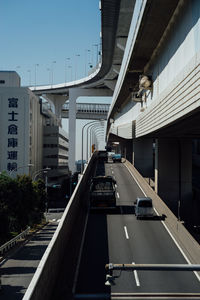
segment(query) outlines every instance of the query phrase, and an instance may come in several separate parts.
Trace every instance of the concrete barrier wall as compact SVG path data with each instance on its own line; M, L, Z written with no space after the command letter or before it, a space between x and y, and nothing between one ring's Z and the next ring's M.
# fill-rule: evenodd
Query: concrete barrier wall
M56 231L43 256L31 282L22 300L36 300L61 299L63 294L68 295L65 299L71 299L72 295L72 291L79 251L82 239L82 234L84 229L87 212L87 194L85 191L91 176L95 169L97 153L94 153L77 186L66 208ZM61 290L64 281L65 290Z
M150 186L147 182L127 159L124 164L142 188L146 195L152 198L154 207L159 215L165 214L166 216L164 223L169 231L176 241L191 264L200 264L200 246L196 240L192 236L183 225L166 205ZM200 272L198 272L198 273L200 277Z

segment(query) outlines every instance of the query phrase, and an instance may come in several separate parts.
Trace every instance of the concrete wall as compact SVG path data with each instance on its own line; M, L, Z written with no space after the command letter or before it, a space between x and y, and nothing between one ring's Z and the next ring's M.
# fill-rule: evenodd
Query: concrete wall
M192 141L189 139L168 139L156 139L155 160L155 190L158 195L164 200L169 207L180 219L185 220L192 218L192 151Z
M72 292L80 247L82 240L82 236L86 224L87 216L87 202L88 200L86 196L85 187L88 186L88 181L95 169L95 168L90 167L95 165L96 159L96 153L94 153L87 168L85 169L83 177L80 180L67 206L57 229L49 245L42 258L34 276L24 296L23 300L34 300L63 299L63 294L61 293L68 294L65 299L72 300ZM62 285L66 287L65 291L60 290ZM54 291L56 294L56 299L54 296Z

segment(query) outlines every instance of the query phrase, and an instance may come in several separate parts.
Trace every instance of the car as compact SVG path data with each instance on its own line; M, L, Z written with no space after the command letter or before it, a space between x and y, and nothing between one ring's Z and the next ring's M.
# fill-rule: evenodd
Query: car
M150 197L137 197L135 203L135 214L137 219L145 217L153 217L154 215L153 205L152 200Z
M117 162L121 162L121 154L114 154L113 156L112 154L112 159L114 163Z

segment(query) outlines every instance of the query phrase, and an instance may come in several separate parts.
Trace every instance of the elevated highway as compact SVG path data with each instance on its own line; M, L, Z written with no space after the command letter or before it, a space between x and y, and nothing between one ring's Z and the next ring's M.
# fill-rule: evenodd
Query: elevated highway
M146 271L128 272L116 273L115 286L105 286L106 274L105 265L109 263L122 264L164 264L176 266L181 264L185 266L192 265L196 271L200 266L200 246L177 219L132 165L127 160L123 163L106 163L101 169L102 174L114 176L117 182L117 205L116 210L90 210L88 206L90 177L94 175L98 161L95 153L89 163L64 213L57 230L45 253L26 293L23 299L145 299L200 299L200 273L189 271ZM153 220L136 220L133 203L136 197L145 195L152 197L154 206L158 215L166 214L164 222L158 217Z
M188 224L199 224L199 197L195 198L192 182L192 167L193 139L199 139L199 42L199 1L170 0L161 2L156 0L132 1L102 1L102 35L106 42L102 44L102 66L106 58L106 44L111 46L112 54L107 71L110 77L95 78L95 74L86 82L75 82L69 89L70 104L73 120L75 109L75 103L78 96L85 95L103 95L102 91L107 91L113 98L108 118L107 137L108 143L118 142L118 149L127 160L122 165L105 165L105 172L116 176L118 193L118 208L117 212L91 213L88 209L88 196L90 179L94 174L97 161L97 152L93 155L64 213L63 217L26 293L24 299L136 299L200 299L199 273L171 271L141 271L129 273L124 272L115 280L116 286L105 287L105 264L110 263L135 264L139 263L196 265L196 272L200 263L200 252L199 245L191 236L181 222ZM159 215L166 214L166 220L136 220L133 208L134 197L144 194L152 197L155 208ZM63 85L49 88L33 88L38 94L45 93L57 103L65 102L68 89ZM153 179L155 186L154 192L144 178ZM146 81L141 81L141 75L147 76ZM117 33L125 28L124 36ZM109 40L109 34L114 34L114 39ZM114 63L119 58L118 63Z

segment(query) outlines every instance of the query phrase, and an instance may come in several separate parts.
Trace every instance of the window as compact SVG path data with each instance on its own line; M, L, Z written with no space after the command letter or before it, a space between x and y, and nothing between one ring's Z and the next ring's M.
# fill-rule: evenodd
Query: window
M5 80L0 80L0 84L5 84Z

